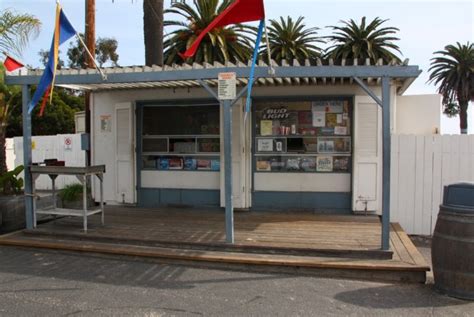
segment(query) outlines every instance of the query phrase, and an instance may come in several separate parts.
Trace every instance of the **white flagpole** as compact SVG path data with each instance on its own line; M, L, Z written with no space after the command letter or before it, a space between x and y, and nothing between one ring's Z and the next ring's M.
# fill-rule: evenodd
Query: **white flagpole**
M76 32L76 36L85 49L87 53L91 59L93 61L96 68L102 76L103 80L107 80L107 77L102 71L97 64L96 60L95 59L90 52L80 35Z
M266 42L268 59L269 70L269 74L271 75L275 75L275 70L273 67L272 62L270 45L267 28L266 23L266 19L264 25Z

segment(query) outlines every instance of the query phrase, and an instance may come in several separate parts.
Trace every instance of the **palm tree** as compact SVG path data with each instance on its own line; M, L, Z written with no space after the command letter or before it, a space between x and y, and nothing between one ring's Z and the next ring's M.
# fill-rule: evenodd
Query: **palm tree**
M307 59L313 59L319 57L321 53L321 49L314 43L325 43L321 38L317 36L317 32L318 28L314 27L307 28L304 22L304 17L299 17L295 22L289 15L285 20L282 16L279 21L277 20L270 20L270 25L268 28L268 35L270 47L271 58L279 62L285 60L290 63L295 59L301 61ZM267 59L269 54L267 53L265 44L261 49Z
M145 59L145 64L149 66L154 64L162 66L163 64L163 36L164 0L143 0L144 24Z
M30 38L38 35L41 23L36 17L26 14L18 14L8 9L0 13L0 50L16 55L21 56L21 52L26 46ZM3 70L3 64L0 70L0 94L0 175L7 171L5 152L5 138L8 119L11 112L10 101L12 96L18 93L18 89L4 85Z
M164 47L165 47L164 58L164 62L169 65L174 63L179 64L186 62L189 63L195 62L199 63L206 62L211 63L215 61L222 63L239 61L246 62L252 55L254 39L250 36L255 34L255 28L249 26L239 25L217 28L208 33L201 43L195 56L184 61L178 54L183 53L195 40L204 29L221 13L234 1L232 0L193 0L194 7L186 3L176 3L171 9L165 10L165 13L173 13L183 17L187 22L169 20L164 22L165 26L179 27L165 36Z
M433 82L439 87L438 91L443 97L443 103L445 109L452 108L457 101L456 107L460 117L460 128L462 134L467 134L468 125L467 116L467 112L470 99L474 97L474 44L470 43L463 45L458 42L454 45L448 45L441 51L434 52L437 56L431 59L431 62L429 82Z
M18 14L6 8L0 15L0 50L14 55L21 56L21 52L27 45L30 38L35 37L39 34L41 23L36 17L28 14Z
M326 38L334 44L326 49L326 57L335 59L336 60L349 58L350 59L360 59L364 60L368 58L375 64L380 58L387 62L394 60L400 63L400 59L394 52L402 53L399 48L394 42L400 39L393 36L400 29L393 27L381 27L387 20L383 20L377 17L366 25L366 17L363 17L359 26L352 18L348 21L340 21L344 26L329 26L334 33Z

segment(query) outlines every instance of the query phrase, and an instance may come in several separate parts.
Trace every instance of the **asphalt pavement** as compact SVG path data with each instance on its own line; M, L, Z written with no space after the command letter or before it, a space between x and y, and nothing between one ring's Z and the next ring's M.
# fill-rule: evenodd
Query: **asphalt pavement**
M161 264L152 260L124 257L111 257L99 255L4 247L0 247L0 316L383 316L474 316L474 302L462 301L442 295L433 290L433 284L418 285L390 284L278 274L267 274L237 271L220 270Z

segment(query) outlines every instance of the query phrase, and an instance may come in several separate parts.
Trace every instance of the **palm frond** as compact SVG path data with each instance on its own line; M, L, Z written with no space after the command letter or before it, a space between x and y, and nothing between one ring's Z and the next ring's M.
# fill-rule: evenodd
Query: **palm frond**
M6 8L0 15L0 49L21 57L22 50L27 46L29 40L38 36L41 24L40 20L33 16L28 14L20 14Z

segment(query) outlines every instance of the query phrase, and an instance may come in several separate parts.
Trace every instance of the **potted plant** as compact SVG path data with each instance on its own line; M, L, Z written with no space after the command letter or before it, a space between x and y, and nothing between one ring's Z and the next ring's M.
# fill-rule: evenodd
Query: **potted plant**
M25 206L23 194L23 190L24 180L18 175L24 170L24 166L19 166L11 171L9 171L0 175L0 234L9 232L20 229L25 227Z
M59 193L60 202L63 208L74 209L83 209L83 184L75 183L65 186ZM88 207L93 206L93 203L89 186L87 189L87 203Z

